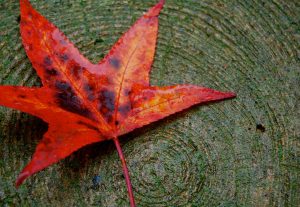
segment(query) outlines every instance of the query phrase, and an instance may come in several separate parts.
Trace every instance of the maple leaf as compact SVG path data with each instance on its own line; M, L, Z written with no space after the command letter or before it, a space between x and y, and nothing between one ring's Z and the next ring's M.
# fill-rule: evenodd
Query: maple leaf
M195 104L220 100L235 97L233 92L222 92L194 85L181 85L161 87L149 86L149 74L154 57L158 30L158 16L166 1L162 0L153 7L136 22L117 42L106 56L97 64L93 64L84 57L80 53L61 31L33 8L28 0L20 0L21 20L20 25L22 40L26 52L42 82L42 88L33 88L17 86L0 86L0 105L16 109L38 117L49 124L48 130L38 145L30 163L22 171L16 181L16 186L20 185L27 177L66 157L83 146L93 143L113 139L122 163L130 200L131 206L135 206L127 166L118 140L119 136L187 108Z

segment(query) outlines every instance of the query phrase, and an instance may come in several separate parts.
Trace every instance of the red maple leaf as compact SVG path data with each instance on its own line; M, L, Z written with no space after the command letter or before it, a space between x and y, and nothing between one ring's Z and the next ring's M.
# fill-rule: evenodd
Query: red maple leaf
M49 124L49 128L42 140L38 145L30 163L25 167L17 179L16 186L20 185L27 177L68 156L73 152L86 145L100 141L112 139L116 146L123 165L124 173L129 194L131 206L135 206L127 166L118 141L119 136L196 104L235 97L235 93L227 92L221 92L207 88L191 85L182 85L159 87L149 86L149 73L154 58L158 29L158 15L164 4L164 0L162 0L152 8L144 15L119 39L105 58L97 64L93 64L79 53L79 52L60 30L34 9L27 0L20 0L21 16L21 34L24 47L29 58L42 81L43 86L39 88L34 88L14 86L0 86L0 105L12 108L37 116Z

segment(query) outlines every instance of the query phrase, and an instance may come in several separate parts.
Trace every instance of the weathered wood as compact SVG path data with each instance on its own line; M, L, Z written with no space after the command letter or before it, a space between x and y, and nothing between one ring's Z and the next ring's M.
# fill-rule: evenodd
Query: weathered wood
M220 103L197 107L156 123L130 134L122 139L123 149L128 162L138 206L298 206L300 202L300 98L299 87L300 83L299 38L299 1L270 0L266 1L220 0L214 1L168 0L160 18L160 31L156 56L151 76L151 84L166 85L181 83L193 83L221 90L229 90L237 92L238 98ZM91 145L79 151L67 159L32 177L17 191L14 187L14 182L17 175L30 159L37 143L47 128L43 122L34 117L1 107L0 114L0 206L128 206L128 199L120 162L112 142ZM33 5L44 15L57 25L72 40L82 53L96 63L110 48L113 44L147 8L153 5L156 1L112 0L32 1ZM39 81L22 47L19 32L19 4L17 0L0 1L0 84L27 85L39 85Z

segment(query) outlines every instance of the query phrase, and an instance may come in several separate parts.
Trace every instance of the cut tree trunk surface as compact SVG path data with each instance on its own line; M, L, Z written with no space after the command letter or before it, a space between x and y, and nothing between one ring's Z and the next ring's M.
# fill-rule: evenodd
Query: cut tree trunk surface
M238 95L237 99L201 106L197 106L159 122L143 128L121 138L121 142L127 161L138 206L300 206L300 89L299 30L300 6L298 0L270 0L266 1L222 0L213 1L187 0L168 0L160 18L160 28L156 56L151 75L151 83L157 86L187 83L201 85L224 91L235 91ZM17 191L14 186L15 179L24 166L28 163L39 140L47 129L47 125L37 118L9 109L0 107L0 206L129 206L126 187L119 158L112 141L91 145L80 150L64 160L29 178ZM116 41L135 21L146 10L158 1L152 0L77 0L69 1L57 0L45 1L31 0L33 6L56 25L69 37L85 56L95 63L105 55ZM19 31L19 0L0 1L0 85L11 85L38 86L40 82L27 57L22 46Z

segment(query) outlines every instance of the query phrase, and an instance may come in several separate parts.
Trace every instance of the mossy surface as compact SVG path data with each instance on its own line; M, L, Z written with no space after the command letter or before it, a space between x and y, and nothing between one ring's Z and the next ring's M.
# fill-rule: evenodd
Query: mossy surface
M157 49L151 75L151 84L156 85L168 85L182 83L189 83L201 85L224 91L234 91L239 95L236 99L202 106L198 106L122 137L122 146L127 159L138 206L227 206L300 206L300 52L299 2L295 0L246 1L242 0L167 0L166 5L160 16L160 25ZM0 206L128 206L128 198L120 162L112 142L95 144L80 150L64 160L35 175L17 190L14 186L15 178L30 159L38 142L47 129L47 125L37 118L12 110L0 107ZM85 56L95 63L105 55L116 41L134 22L143 12L156 3L156 0L58 0L44 1L31 0L34 7L55 24L69 37ZM41 84L28 59L22 46L19 31L19 2L15 0L0 0L0 85L22 85L29 86Z

